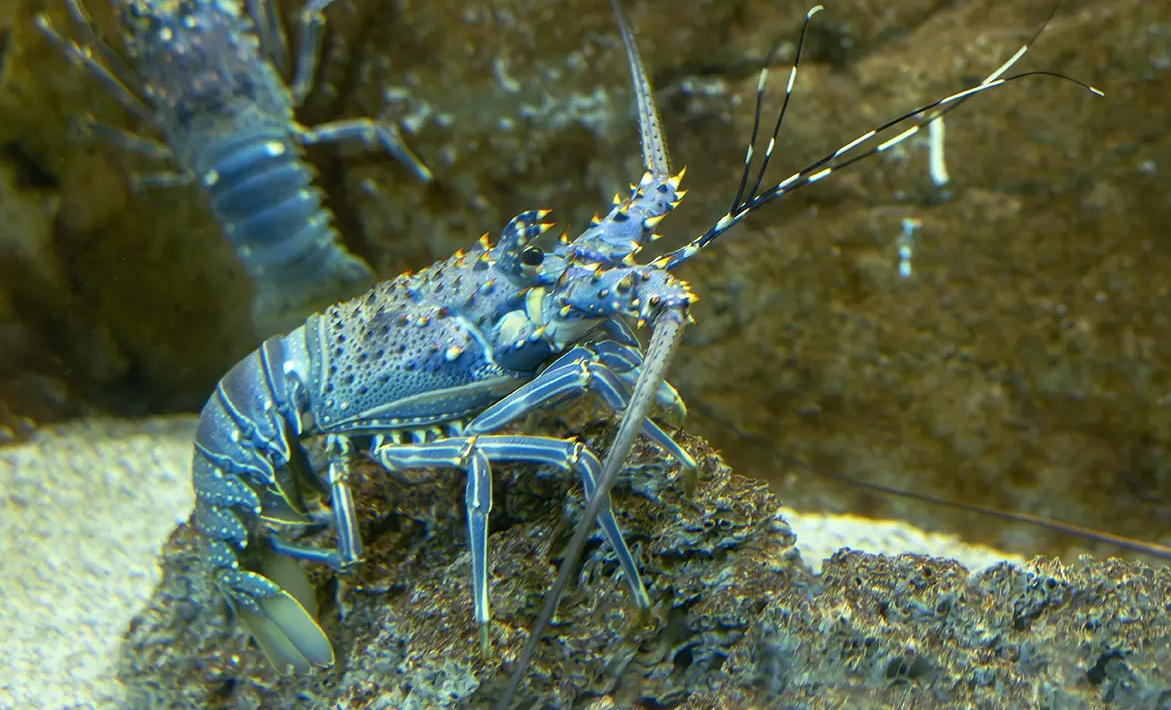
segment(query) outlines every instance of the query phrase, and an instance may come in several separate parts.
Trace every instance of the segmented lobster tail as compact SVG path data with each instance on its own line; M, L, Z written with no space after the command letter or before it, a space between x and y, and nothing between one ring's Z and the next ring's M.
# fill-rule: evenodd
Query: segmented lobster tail
M359 294L373 285L373 275L367 263L346 251L332 225L333 214L322 205L322 192L313 185L314 171L304 158L302 149L281 126L260 127L236 133L207 145L200 153L208 168L199 172L208 191L216 217L254 284L253 317L259 328L270 332L283 331L298 324L312 311Z
M193 485L196 497L194 523L200 535L200 551L219 590L275 666L302 672L334 663L332 645L316 621L315 595L308 580L295 561L274 552L260 528L261 518L289 522L307 522L300 490L305 481L298 477L303 455L295 442L300 432L298 394L284 375L285 347L283 338L272 338L234 367L221 381L202 411L194 442Z

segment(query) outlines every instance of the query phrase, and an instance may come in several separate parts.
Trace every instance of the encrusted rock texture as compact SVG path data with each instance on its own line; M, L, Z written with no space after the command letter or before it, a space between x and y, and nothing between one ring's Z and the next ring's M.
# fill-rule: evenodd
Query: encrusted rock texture
M677 468L650 447L636 447L634 462L615 494L616 515L641 563L654 609L651 620L640 623L610 550L595 540L539 651L516 708L989 708L1159 708L1171 701L1171 572L1138 562L1081 560L1069 566L1039 558L1023 568L1004 564L974 575L957 562L912 555L884 557L843 550L813 576L795 549L795 538L763 482L737 475L701 439L680 435L701 465L695 496L683 497ZM338 665L314 677L279 677L233 626L195 554L191 528L180 526L163 550L163 579L148 607L131 622L118 671L133 710L260 708L375 710L487 708L499 697L584 502L562 473L502 468L496 474L490 551L491 654L482 656L472 613L469 560L462 511L464 476L444 473L411 485L394 485L373 467L361 470L356 491L368 557L358 572L344 581L315 572L323 625L336 644ZM580 435L594 446L604 446L605 427L561 425L552 431Z
M928 179L926 143L917 140L785 199L748 219L684 272L702 298L672 377L692 409L691 427L724 451L739 472L768 480L790 505L905 519L1011 550L1071 551L1067 540L877 497L788 471L778 453L884 484L1066 519L1146 539L1168 540L1171 529L1168 286L1171 207L1165 177L1171 169L1171 4L1142 0L1066 1L1019 68L1059 70L1104 88L1105 100L1052 78L1034 78L979 97L948 116L946 144L952 182L941 190ZM608 3L603 0L452 2L355 0L330 6L318 86L297 118L307 124L367 114L398 121L437 179L424 186L386 155L350 147L324 147L310 152L348 245L385 276L424 266L502 225L521 209L545 208L577 228L641 171L629 78ZM91 76L68 65L32 25L35 12L48 10L59 28L77 37L62 3L0 0L0 169L0 214L32 204L28 220L6 223L0 252L0 361L31 363L0 377L0 409L13 436L88 406L126 415L197 409L229 365L254 347L248 316L248 286L195 190L161 190L137 198L127 191L127 174L156 168L139 157L77 138L71 123L82 113L143 132ZM1051 0L937 4L911 0L840 0L815 17L792 102L774 154L774 182L892 116L982 79L1017 49L1052 9ZM687 202L661 227L669 248L700 232L726 210L739 177L759 65L773 41L785 40L765 108L771 124L806 6L757 0L627 0L638 42L651 71L676 166L689 165ZM910 278L899 277L897 241L904 219L919 220ZM90 10L116 46L117 28L108 2L92 0ZM291 21L302 2L282 3Z

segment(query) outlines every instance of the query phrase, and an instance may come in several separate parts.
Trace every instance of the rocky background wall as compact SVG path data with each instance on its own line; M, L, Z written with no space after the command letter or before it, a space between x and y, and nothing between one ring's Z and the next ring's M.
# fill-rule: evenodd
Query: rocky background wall
M1021 67L1062 71L1104 88L1105 100L1055 80L1037 79L979 97L947 118L947 153L952 182L941 190L928 179L926 144L916 141L785 199L750 219L685 272L702 298L671 377L692 408L689 429L710 439L738 472L765 478L790 506L896 517L1012 550L1057 553L1081 543L861 492L791 470L781 454L880 483L1058 517L1150 540L1171 540L1169 349L1171 175L1171 5L1143 0L1069 0ZM195 189L130 194L126 176L153 167L140 158L77 136L74 120L87 111L114 125L140 129L90 76L68 64L32 25L35 13L48 10L59 28L74 32L62 3L0 1L0 439L20 440L42 424L95 411L126 417L197 410L220 375L254 346L248 318L248 285ZM423 266L500 228L520 210L543 207L578 228L641 170L628 74L608 4L600 0L467 2L342 0L331 10L319 85L298 117L306 124L364 115L397 118L437 180L424 186L386 155L341 147L310 152L348 245L385 277ZM1019 47L1051 9L1050 0L959 2L837 0L816 18L792 105L775 153L776 181L888 118L981 79ZM773 41L787 40L765 111L774 114L806 3L755 0L629 0L641 54L650 66L676 165L687 165L688 200L661 228L668 249L696 234L724 213L737 184L759 64ZM906 218L919 220L910 278L900 278L896 241ZM104 0L92 0L90 10L109 37L118 31Z

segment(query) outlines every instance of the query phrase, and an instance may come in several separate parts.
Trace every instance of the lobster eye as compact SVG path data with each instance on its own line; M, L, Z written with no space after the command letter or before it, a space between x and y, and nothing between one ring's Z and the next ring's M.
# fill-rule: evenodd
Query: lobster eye
M528 246L521 252L520 259L522 264L529 267L537 267L541 265L543 261L544 255L543 251L539 248L534 246Z

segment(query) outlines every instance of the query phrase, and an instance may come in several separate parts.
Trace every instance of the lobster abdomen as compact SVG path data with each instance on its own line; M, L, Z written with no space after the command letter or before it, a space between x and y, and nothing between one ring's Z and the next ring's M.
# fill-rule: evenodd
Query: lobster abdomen
M365 262L346 251L332 225L333 214L322 204L323 194L313 183L314 173L287 127L272 125L246 129L208 143L202 148L199 163L207 168L198 171L210 197L213 213L257 289L252 311L258 322L270 323L282 330L301 321L307 311L356 295L372 286L373 276Z
M275 553L259 529L263 518L307 522L301 494L307 480L297 469L304 464L297 440L301 436L299 398L284 370L289 358L284 338L273 337L235 366L221 381L203 409L196 434L192 468L192 481L196 499L193 521L199 535L202 559L209 565L214 582L275 665L290 665L301 671L333 664L332 645L314 619L316 606L311 585L296 563Z

